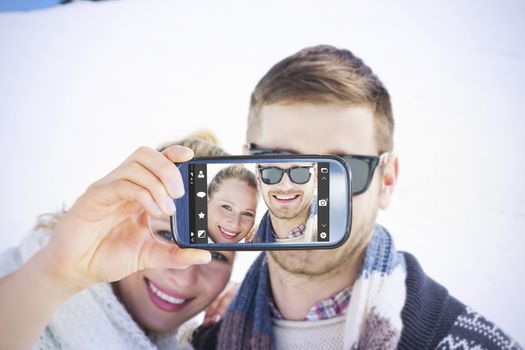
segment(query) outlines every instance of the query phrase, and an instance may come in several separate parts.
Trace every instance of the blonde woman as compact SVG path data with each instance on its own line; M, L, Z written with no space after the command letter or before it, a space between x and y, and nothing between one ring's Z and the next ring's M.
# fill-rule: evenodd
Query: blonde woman
M161 148L162 152L142 146L112 172L91 185L69 210L41 221L17 248L12 248L0 254L0 324L0 349L24 349L32 347L50 349L96 349L100 348L123 349L190 348L189 344L177 339L176 332L180 325L204 309L217 298L229 281L234 257L234 252L209 252L192 249L181 249L167 239L169 228L168 218L175 210L172 199L182 196L184 191L180 175L174 162L186 161L194 157L191 149L177 145ZM202 139L202 133L183 140L180 144L191 146L200 156L225 154L221 149Z
M254 226L257 207L258 191L256 179L254 174L243 166L238 164L228 166L220 170L213 178L208 186L208 231L209 237L213 242L220 243L232 243L242 241L250 232Z

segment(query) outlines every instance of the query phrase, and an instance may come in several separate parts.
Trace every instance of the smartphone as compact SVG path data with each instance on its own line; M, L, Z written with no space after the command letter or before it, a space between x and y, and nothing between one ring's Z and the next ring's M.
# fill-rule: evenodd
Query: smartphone
M335 248L345 242L349 237L352 222L351 173L349 166L341 157L330 155L260 155L256 156L236 156L205 158L195 158L190 161L178 164L185 188L185 196L175 200L176 212L170 219L172 238L179 246L213 250L270 250Z

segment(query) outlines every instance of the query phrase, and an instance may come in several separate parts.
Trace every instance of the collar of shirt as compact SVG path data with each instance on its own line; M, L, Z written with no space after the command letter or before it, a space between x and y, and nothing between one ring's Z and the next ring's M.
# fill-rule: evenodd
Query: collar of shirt
M299 226L295 228L290 231L286 238L293 238L298 237L304 235L304 234L306 227L306 223L304 223ZM279 238L276 234L272 227L272 234L274 238Z
M346 311L350 302L351 294L351 286L347 287L328 298L321 300L311 307L303 321L314 321L330 319L339 316L343 315ZM279 319L285 319L278 309L272 298L270 298L270 306L272 317Z

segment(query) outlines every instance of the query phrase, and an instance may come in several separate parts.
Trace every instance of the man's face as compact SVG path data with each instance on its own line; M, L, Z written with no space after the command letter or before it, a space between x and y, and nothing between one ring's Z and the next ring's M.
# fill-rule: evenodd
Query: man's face
M289 150L305 154L335 154L378 155L378 150L375 142L374 117L371 109L363 106L323 105L297 103L293 104L276 104L263 107L261 111L261 129L258 139L253 141L259 148ZM339 266L352 259L357 259L368 243L376 218L380 202L380 170L376 169L371 185L366 192L353 198L352 230L349 240L339 248L333 250L271 251L270 255L280 267L289 272L309 276L327 275L331 273L336 273Z
M292 220L299 218L308 216L312 199L316 184L315 175L315 167L310 163L280 163L278 164L269 164L259 165L256 174L263 198L271 214L279 219ZM294 168L304 168L300 171L307 171L310 176L308 182L301 184L295 183L290 177L290 173L282 173L282 177L280 181L274 184L266 184L261 177L265 171L276 171Z

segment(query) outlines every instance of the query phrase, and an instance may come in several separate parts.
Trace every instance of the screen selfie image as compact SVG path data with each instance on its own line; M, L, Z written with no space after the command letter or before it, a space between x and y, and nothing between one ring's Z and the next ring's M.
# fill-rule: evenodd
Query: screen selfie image
M0 162L2 167L0 224L0 350L37 349L64 350L268 350L349 350L525 350L525 255L525 158L520 150L525 149L525 1L272 1L250 0L217 1L45 0L0 0Z
M299 243L329 241L329 163L306 162L278 163L204 164L191 164L188 171L190 218L190 243Z

